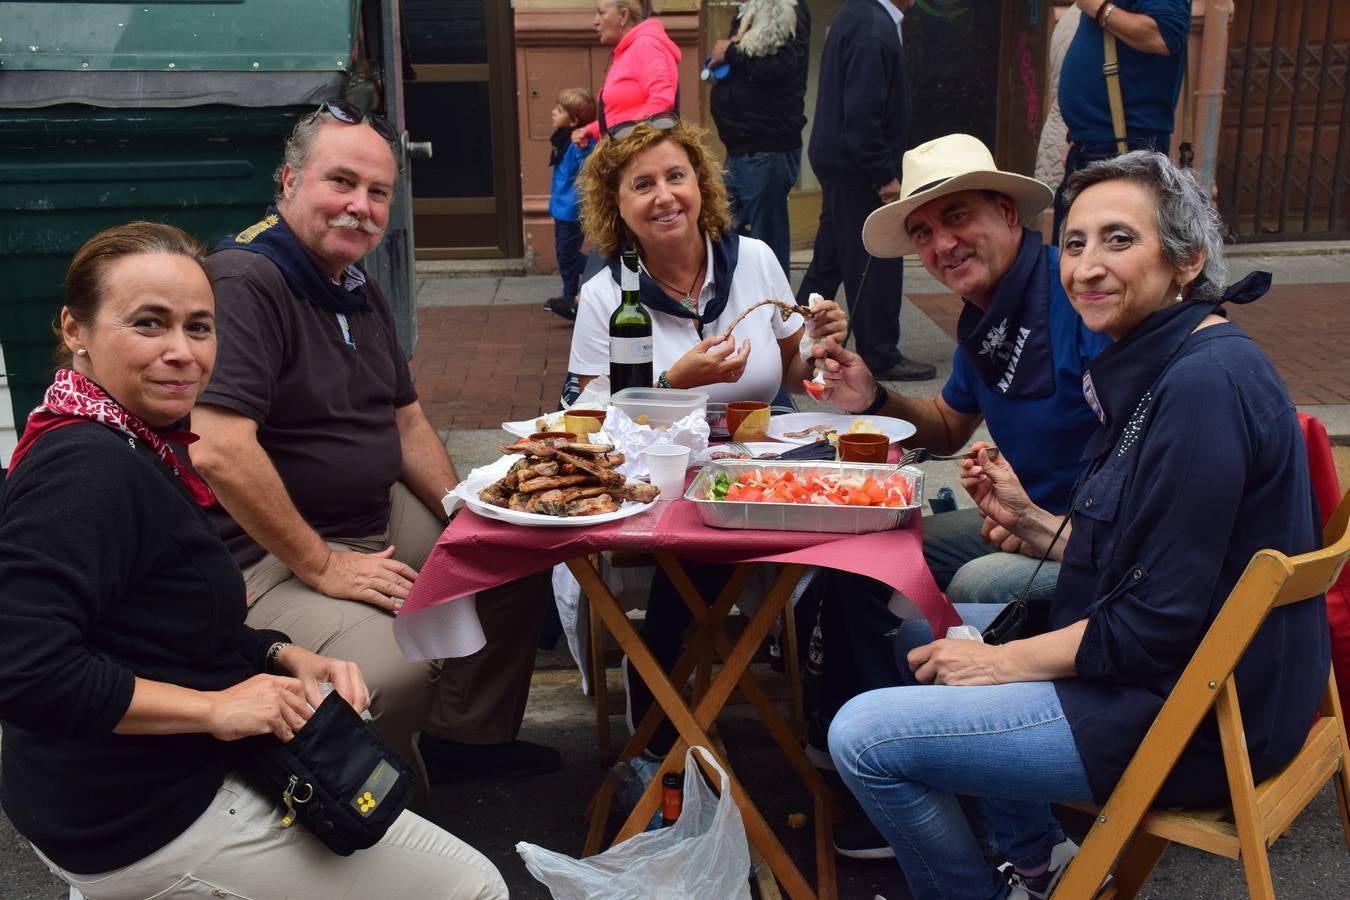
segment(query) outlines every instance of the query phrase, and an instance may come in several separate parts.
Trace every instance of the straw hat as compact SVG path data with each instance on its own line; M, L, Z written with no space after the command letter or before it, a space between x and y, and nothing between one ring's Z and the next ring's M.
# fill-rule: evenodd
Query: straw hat
M992 190L1008 195L1014 200L1022 222L1026 223L1054 200L1053 190L1035 179L998 169L990 152L980 140L968 134L953 134L932 140L909 151L903 157L900 199L880 207L869 215L863 227L863 244L871 255L884 258L899 257L915 250L906 231L905 220L913 211L933 199L966 190Z

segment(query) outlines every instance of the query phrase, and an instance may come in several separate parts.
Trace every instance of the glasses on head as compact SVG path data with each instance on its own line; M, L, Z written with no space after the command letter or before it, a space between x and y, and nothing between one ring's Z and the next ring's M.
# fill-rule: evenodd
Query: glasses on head
M617 140L621 140L631 135L639 125L646 124L660 131L666 131L674 129L681 121L675 112L661 112L636 120L622 122L610 127L607 132L608 137Z
M325 111L336 120L345 124L358 125L365 121L380 136L391 143L398 143L398 133L391 122L384 117L376 114L365 114L357 107L345 101L333 99L321 102L316 114Z

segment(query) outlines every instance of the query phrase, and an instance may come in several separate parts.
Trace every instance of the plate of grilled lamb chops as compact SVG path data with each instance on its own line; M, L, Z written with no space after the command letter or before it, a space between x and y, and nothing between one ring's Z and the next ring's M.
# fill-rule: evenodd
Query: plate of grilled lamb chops
M629 480L615 469L625 461L612 445L580 443L557 438L537 441L523 440L515 444L498 446L501 453L520 456L501 479L462 485L461 497L479 514L518 524L537 526L570 527L603 523L643 512L657 498L660 490L648 483Z

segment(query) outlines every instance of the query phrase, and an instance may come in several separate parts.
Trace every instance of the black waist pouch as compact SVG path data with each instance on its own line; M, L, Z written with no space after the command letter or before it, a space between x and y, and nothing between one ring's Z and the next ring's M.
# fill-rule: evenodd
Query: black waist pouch
M241 744L241 769L250 782L279 805L285 828L299 819L333 852L344 857L377 843L410 802L415 785L413 769L381 739L341 696L332 691L290 742L283 743L270 734L245 739Z

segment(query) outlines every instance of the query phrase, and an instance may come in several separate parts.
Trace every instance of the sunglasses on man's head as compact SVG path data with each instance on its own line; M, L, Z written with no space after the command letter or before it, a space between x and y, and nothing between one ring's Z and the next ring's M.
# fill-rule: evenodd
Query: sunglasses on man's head
M345 124L358 125L365 121L379 136L392 143L398 143L398 133L390 121L384 117L376 114L365 114L359 108L345 101L335 99L323 101L316 112L325 111L335 119Z
M646 124L660 131L666 131L674 129L681 121L675 112L663 112L650 115L638 120L626 121L610 127L607 132L607 136L618 141L629 137L639 125Z

